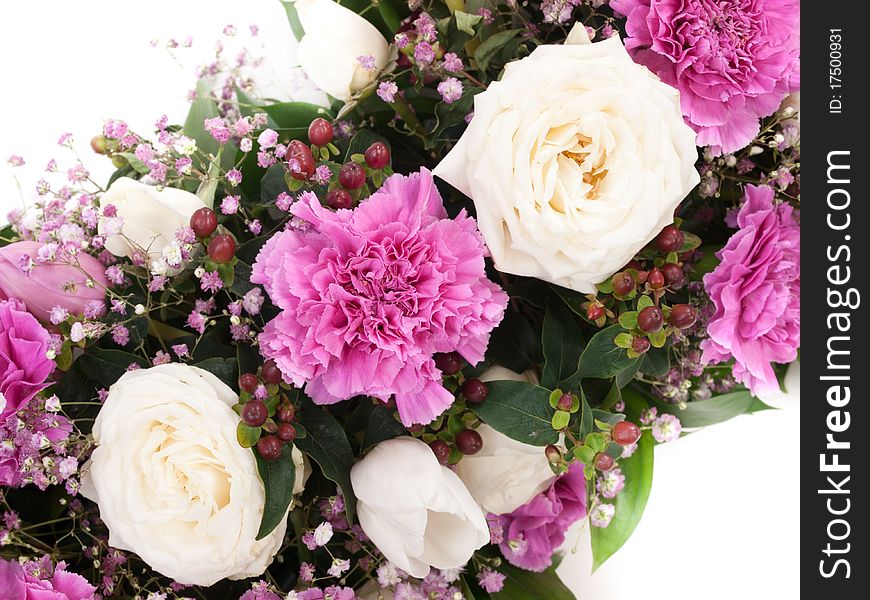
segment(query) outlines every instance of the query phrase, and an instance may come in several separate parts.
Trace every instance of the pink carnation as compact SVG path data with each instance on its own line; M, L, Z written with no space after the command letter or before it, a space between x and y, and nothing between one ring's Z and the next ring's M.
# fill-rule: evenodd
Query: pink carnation
M504 557L512 564L523 569L539 572L544 570L550 566L553 552L565 541L565 533L571 525L586 515L586 487L582 463L573 463L567 472L555 479L547 490L537 495L526 504L507 514L497 516L490 514L489 519L498 521L504 532L504 538L499 545Z
M759 131L759 118L774 113L786 95L799 89L800 9L799 0L612 0L609 5L617 12L627 16L625 45L635 61L646 66L663 80L680 91L682 111L686 122L698 132L698 146L711 146L716 153L731 153L749 144Z
M717 255L722 260L715 270L704 277L704 285L716 309L708 324L709 338L702 343L704 362L719 362L734 359L733 375L754 393L778 389L778 382L770 363L787 363L795 360L800 343L800 227L791 206L786 203L775 205L773 188L763 186L746 186L746 200L736 219L740 228Z
M50 341L49 333L41 326L35 317L26 311L24 304L15 299L0 302L0 421L24 406L40 391L49 385L46 381L55 368L55 362L46 356Z
M453 403L453 395L441 385L441 374L431 357L436 353L457 351L473 365L483 358L491 331L501 320L509 297L484 275L485 246L474 221L463 212L449 220L429 170L407 176L395 175L387 179L382 188L353 210L328 211L312 195L295 203L290 212L312 226L305 231L290 229L274 235L262 249L253 268L252 283L262 284L281 313L267 325L259 340L263 354L275 360L287 381L299 386L308 383L307 392L317 404L330 404L359 395L369 395L386 401L393 395L404 424L429 423Z
M42 563L48 561L43 561L28 563L23 567L16 561L10 561L0 559L0 588L4 593L3 597L12 600L38 599L43 600L91 600L95 599L96 588L88 583L86 579L77 574L66 571L64 562L58 563L56 568L47 572Z

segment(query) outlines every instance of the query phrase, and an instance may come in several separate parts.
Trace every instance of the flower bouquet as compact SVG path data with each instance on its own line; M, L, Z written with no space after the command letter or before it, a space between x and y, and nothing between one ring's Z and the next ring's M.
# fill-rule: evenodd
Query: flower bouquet
M324 92L322 105L265 97L241 68L253 66L221 56L204 66L183 125L161 117L152 133L132 131L125 121L109 118L90 146L118 169L107 183L94 181L78 157L50 163L30 209L13 212L0 236L0 593L5 598L448 599L573 599L553 570L574 541L568 530L589 526L595 569L622 547L640 519L651 487L654 449L688 431L768 408L757 396L777 388L786 365L797 358L800 338L800 162L798 2L790 1L557 0L521 3L510 0L297 0L283 6L298 43L299 75Z

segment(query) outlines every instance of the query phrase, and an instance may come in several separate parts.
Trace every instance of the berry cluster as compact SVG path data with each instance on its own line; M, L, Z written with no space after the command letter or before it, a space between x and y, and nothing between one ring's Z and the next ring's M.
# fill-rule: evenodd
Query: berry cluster
M245 447L256 446L257 453L265 460L276 460L281 457L284 444L290 444L298 437L303 437L304 433L294 421L297 415L297 408L282 391L282 374L273 360L267 360L258 373L244 373L239 377L240 401L234 408L242 417L237 432L240 444Z

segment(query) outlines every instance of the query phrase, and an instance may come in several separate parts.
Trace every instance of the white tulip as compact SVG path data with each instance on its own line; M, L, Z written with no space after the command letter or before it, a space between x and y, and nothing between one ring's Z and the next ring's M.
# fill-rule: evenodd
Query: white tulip
M301 67L314 84L331 96L346 102L357 92L371 85L391 60L390 45L376 27L355 12L344 7L331 0L295 0L294 5L305 33L298 45L297 56ZM359 59L370 56L374 64L368 69Z
M440 464L427 444L412 437L399 437L380 443L351 470L351 483L358 502L358 518L365 533L391 563L412 576L421 578L427 575L431 567L449 569L464 566L476 550L489 542L489 531L485 515L457 475Z
M115 181L100 198L100 210L109 205L115 206L117 216L122 219L121 232L116 232L112 229L116 218L101 217L98 224L98 233L106 236L105 247L115 256L133 257L137 252L146 252L147 264L163 258L163 250L175 241L175 233L180 228L189 226L190 217L196 210L205 206L202 200L194 194L180 189L166 187L159 189L123 176ZM171 269L170 274L178 273L178 269Z
M181 583L208 586L224 578L238 579L261 575L282 545L287 525L285 520L264 539L255 540L263 513L265 494L252 450L240 447L235 434L240 418L232 409L239 396L212 374L196 367L175 363L127 372L109 390L108 396L94 424L93 435L97 446L83 470L82 493L99 504L100 516L109 530L109 545L136 553L154 570ZM297 468L295 493L301 492L305 481L303 456L295 448L292 455Z
M436 174L474 200L479 226L499 271L534 277L585 293L595 292L595 287L628 262L673 219L673 210L700 180L696 167L695 133L682 120L678 92L629 57L618 36L591 44L582 23L576 24L565 45L540 45L527 57L507 65L503 77L474 98L474 117L457 144L435 169Z

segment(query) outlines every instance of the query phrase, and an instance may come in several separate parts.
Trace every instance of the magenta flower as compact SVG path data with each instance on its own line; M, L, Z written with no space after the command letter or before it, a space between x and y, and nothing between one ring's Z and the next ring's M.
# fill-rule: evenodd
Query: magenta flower
M527 570L539 572L550 566L552 554L564 541L569 526L586 515L586 487L582 464L575 463L570 466L568 471L554 480L548 489L537 495L526 504L507 514L497 516L490 514L489 519L498 521L504 532L504 538L499 545L504 556L511 564Z
M317 404L330 404L359 395L369 395L387 401L393 395L404 424L429 423L453 403L453 395L441 385L441 374L431 357L436 353L457 351L473 365L483 358L491 331L501 320L509 297L484 275L485 246L474 221L463 212L449 220L429 170L407 176L395 175L387 179L382 188L353 210L328 211L312 194L294 204L290 212L311 225L304 231L291 228L273 236L262 249L253 268L252 283L262 284L281 313L267 324L260 338L262 354L275 360L287 381L299 387L307 383L307 392Z
M755 394L778 389L778 382L770 363L787 363L795 360L800 343L800 226L790 205L774 203L774 189L764 186L746 186L744 204L737 217L739 229L717 255L722 260L715 270L704 277L704 285L715 307L707 328L710 338L702 342L704 362L719 362L734 359L733 375Z
M786 95L799 89L800 9L799 0L612 0L609 5L617 12L627 16L625 45L635 61L646 66L663 80L680 91L682 112L687 123L696 130L698 146L711 146L716 153L733 152L749 144L759 131L759 118L774 113Z
M50 341L49 333L42 327L33 315L26 311L24 304L17 300L14 299L0 302L0 421L27 404L37 393L49 385L46 381L54 370L56 364L46 356Z
M42 244L32 241L19 241L0 248L0 301L14 296L26 305L28 310L41 321L48 322L53 308L60 307L73 314L82 314L90 301L102 301L105 297L105 288L109 286L109 281L104 272L105 267L95 258L82 252L71 259L72 263L38 262L37 257ZM19 265L23 259L35 263L29 273L22 272ZM95 283L94 287L87 286L88 274ZM79 268L74 265L76 260Z
M91 600L95 599L96 588L88 583L86 579L77 574L66 571L64 562L59 562L56 567L48 572L40 566L43 561L28 563L23 567L16 561L0 559L0 588L4 593L3 597L12 600L38 599L43 600Z

